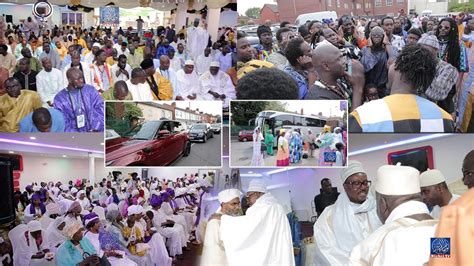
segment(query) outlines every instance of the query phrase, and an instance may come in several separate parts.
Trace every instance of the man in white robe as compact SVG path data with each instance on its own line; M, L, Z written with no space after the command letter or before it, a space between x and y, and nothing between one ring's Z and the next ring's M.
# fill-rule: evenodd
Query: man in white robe
M203 243L204 235L207 222L210 217L218 208L214 202L213 198L211 194L211 190L213 186L208 179L199 179L198 183L202 190L198 196L199 204L196 213L195 230L196 242L200 244Z
M199 27L199 23L200 21L197 17L194 21L193 26L189 27L187 30L187 43L186 47L188 55L194 60L196 60L199 55L203 53L205 47L207 46L209 38L209 34L206 30L201 27Z
M112 66L111 71L112 79L114 83L114 84L118 81L123 80L121 81L126 81L130 79L132 69L130 65L128 64L127 63L127 57L124 55L119 55L118 60L118 62Z
M262 180L256 179L250 181L249 187L247 193L247 200L250 206L246 211L246 215L237 217L226 215L221 216L217 214L212 217L220 217L220 232L229 265L278 265L293 266L295 263L290 225L284 209L272 195L267 192L266 186Z
M168 56L166 55L162 55L159 60L160 64L156 71L161 73L159 74L168 80L169 80L172 86L173 90L173 98L175 98L177 94L177 91L179 91L178 80L177 82L176 72L171 68L170 67L170 60Z
M420 175L420 180L421 194L423 202L431 209L430 215L435 219L439 219L441 213L441 209L445 206L451 204L461 196L452 194L449 190L444 176L440 170L434 169L432 170L428 170L424 172Z
M434 236L437 223L429 214L428 208L422 201L420 191L420 187L419 174L418 170L412 167L397 165L386 165L378 168L375 186L377 205L377 213L384 225L379 228L375 231L367 238L358 244L352 251L350 257L350 265L423 265L427 264L430 257L430 238Z
M134 101L153 101L153 96L150 88L147 82L146 81L146 76L147 76L144 70L140 68L135 68L134 70L133 68L131 75L131 79L126 82L128 89L131 94Z
M90 67L91 66L84 62L80 61L81 57L80 53L74 50L71 54L71 64L66 64L62 72L63 74L63 83L65 88L69 83L69 82L66 75L68 70L72 67L80 69L82 71L85 84L94 85L93 82L92 73Z
M41 61L42 61L43 69L37 74L36 79L37 91L40 97L43 104L43 107L48 108L53 107L53 102L54 98L58 92L62 90L65 86L63 82L63 77L61 72L59 69L53 68L51 61L48 57L44 57Z
M211 56L210 55L211 49L210 47L206 47L204 51L204 54L199 55L196 60L196 71L199 77L200 76L205 72L208 71L212 61L213 61Z
M376 202L372 195L369 194L370 181L368 181L366 173L361 163L357 161L350 161L347 168L342 171L341 176L345 193L341 193L334 204L326 207L314 225L313 229L316 248L314 260L314 264L319 265L347 265L350 253L353 247L382 225L376 213Z
M220 221L217 219L213 219L208 222L204 239L203 248L200 265L205 266L216 265L220 265L224 266L228 265L223 242L221 241L220 232ZM221 207L216 212L217 214L235 216L239 215L240 205L240 197L242 193L236 189L229 189L221 191L218 195L218 199Z
M200 85L198 77L194 69L194 62L191 60L187 60L183 69L181 69L176 73L178 84L179 89L176 95L176 100L196 100L201 94Z
M200 83L202 92L202 98L208 100L222 100L224 108L228 108L231 99L236 99L236 95L235 88L229 75L224 72L219 70L220 65L218 61L213 61L210 65L209 70L203 73L199 78Z

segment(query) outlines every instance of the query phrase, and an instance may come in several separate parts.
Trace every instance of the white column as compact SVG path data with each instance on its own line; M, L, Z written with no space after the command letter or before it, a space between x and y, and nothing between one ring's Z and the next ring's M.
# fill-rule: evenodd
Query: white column
M218 31L220 19L220 8L216 8L212 9L208 9L207 20L207 30L211 37L213 43L217 41Z
M184 3L180 3L178 6L176 14L175 25L175 27L176 31L182 30L181 29L183 25L184 27L186 22L187 10L188 3L186 0Z
M89 155L89 180L91 184L94 184L95 182L95 158L90 152Z

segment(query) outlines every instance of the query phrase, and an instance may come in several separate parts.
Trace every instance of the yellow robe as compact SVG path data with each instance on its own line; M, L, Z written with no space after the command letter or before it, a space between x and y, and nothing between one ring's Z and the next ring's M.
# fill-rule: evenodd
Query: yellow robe
M16 98L11 97L7 94L0 96L0 132L19 132L19 122L27 115L32 112L36 109L42 107L41 99L38 93L34 91L22 90L20 96Z
M157 71L153 76L158 86L158 93L159 91L158 99L163 100L172 100L173 98L173 90L172 85L170 81L164 77Z

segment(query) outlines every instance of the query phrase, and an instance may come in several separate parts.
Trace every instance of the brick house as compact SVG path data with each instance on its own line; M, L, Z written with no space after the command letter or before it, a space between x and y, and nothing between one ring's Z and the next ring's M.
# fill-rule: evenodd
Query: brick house
M265 22L269 21L273 24L274 23L279 23L280 21L280 17L278 9L278 5L274 4L264 4L264 5L260 11L260 17L259 22L260 24L264 24Z

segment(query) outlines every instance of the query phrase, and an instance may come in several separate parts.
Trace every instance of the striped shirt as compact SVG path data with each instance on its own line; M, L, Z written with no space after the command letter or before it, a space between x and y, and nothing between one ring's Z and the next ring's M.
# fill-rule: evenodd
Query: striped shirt
M428 100L413 94L394 94L381 99L369 102L355 109L349 116L349 131L354 133L363 132L409 133L430 132L454 132L454 124L451 115L446 112L432 102Z

